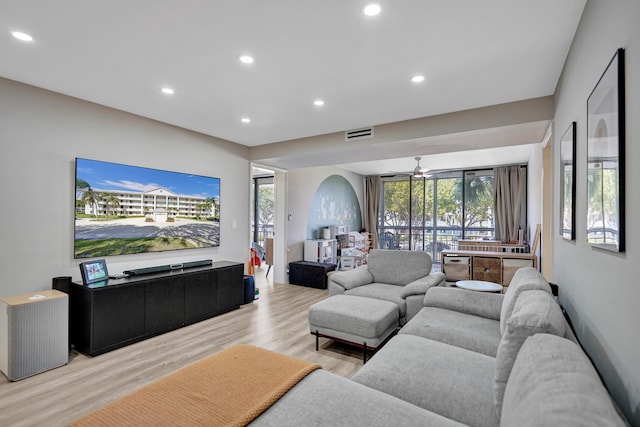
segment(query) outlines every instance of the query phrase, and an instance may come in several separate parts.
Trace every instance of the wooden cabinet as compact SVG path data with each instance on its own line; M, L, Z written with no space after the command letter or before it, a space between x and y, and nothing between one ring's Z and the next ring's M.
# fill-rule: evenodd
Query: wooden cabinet
M442 270L449 281L467 280L471 278L470 274L471 268L471 263L470 265L471 258L468 256L459 256L453 255L449 256L443 257Z
M517 270L523 267L537 267L537 258L536 254L524 253L492 252L482 251L459 251L447 250L442 252L442 271L445 275L447 281L455 281L468 279L488 281L508 286Z
M497 257L478 256L474 256L472 266L472 276L473 280L479 280L497 283L502 283L501 276L501 259Z
M502 275L502 280L503 286L507 286L510 284L513 277L518 269L525 267L535 267L534 259L525 259L503 258Z
M244 301L244 264L221 261L210 266L144 275L86 285L72 282L69 288L70 306L71 343L79 350L91 355L98 355L159 334L238 308Z

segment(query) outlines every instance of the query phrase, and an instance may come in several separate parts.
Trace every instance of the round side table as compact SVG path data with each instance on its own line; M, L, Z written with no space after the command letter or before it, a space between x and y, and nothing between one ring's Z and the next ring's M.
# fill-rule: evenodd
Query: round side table
M476 280L462 280L456 282L456 286L460 288L474 291L485 292L502 292L503 286L499 284L492 282Z

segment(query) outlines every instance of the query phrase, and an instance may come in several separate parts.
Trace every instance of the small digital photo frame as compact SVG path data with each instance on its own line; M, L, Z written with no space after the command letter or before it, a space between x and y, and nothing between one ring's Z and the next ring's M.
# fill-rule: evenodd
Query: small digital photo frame
M79 267L80 267L83 283L86 285L97 282L104 281L108 280L109 276L105 259L99 259L97 260L89 261L80 263Z

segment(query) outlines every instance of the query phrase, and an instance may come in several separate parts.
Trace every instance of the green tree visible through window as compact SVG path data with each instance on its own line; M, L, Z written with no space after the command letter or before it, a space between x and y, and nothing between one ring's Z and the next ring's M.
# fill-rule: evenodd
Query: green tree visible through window
M401 227L406 227L409 223L410 216L409 207L409 190L410 182L408 180L404 181L384 182L384 210L382 213L384 226L389 226L394 228Z
M274 228L273 224L275 208L275 197L273 177L260 177L254 179L254 196L252 213L251 218L253 241L264 248L265 246L265 239L273 236Z
M261 185L259 188L259 225L268 225L272 224L274 212L274 193L272 185Z
M417 250L429 250L435 257L440 250L449 248L459 238L463 238L462 231L466 233L465 238L483 237L492 236L494 231L493 170L450 173L445 175L416 179L409 177L388 179L383 181L383 196L380 223L380 236L383 247ZM386 240L395 239L392 245Z
M493 176L484 175L478 176L465 176L465 227L494 227L493 208L494 203L493 194Z
M462 194L461 179L457 178L447 178L445 179L439 179L437 185L437 202L438 220L450 226L458 226L462 223L461 219L462 215Z

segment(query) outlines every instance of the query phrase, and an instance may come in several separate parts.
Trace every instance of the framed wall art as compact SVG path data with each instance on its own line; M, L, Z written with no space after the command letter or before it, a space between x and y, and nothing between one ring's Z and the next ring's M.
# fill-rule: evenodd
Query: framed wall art
M615 252L623 252L625 248L625 223L624 219L625 205L624 194L625 160L624 156L625 136L625 106L624 49L618 49L587 100L587 192L586 233L588 243L595 247Z
M564 239L571 240L575 240L575 220L576 200L575 196L576 188L576 163L575 159L576 145L576 131L577 125L574 120L565 132L560 141L560 234Z

